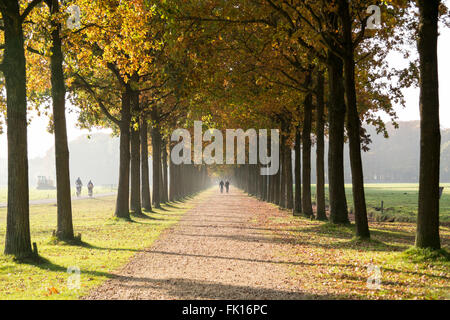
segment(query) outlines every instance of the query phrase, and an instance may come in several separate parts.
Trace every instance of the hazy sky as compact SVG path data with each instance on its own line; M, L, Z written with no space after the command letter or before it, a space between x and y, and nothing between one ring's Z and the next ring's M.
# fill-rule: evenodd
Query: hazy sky
M450 30L445 28L441 28L441 35L439 39L439 63L440 85L440 118L442 128L450 128L450 110L449 106L450 100L450 59L448 58L450 54ZM28 131L29 157L32 158L42 156L46 153L46 151L54 145L54 137L45 130L48 124L48 119L44 117L38 117L34 116ZM400 121L419 120L419 89L405 89L404 92L406 99L406 108L396 108ZM67 119L68 135L69 141L73 140L81 135L88 133L88 130L81 130L75 127L77 117L76 112L67 113ZM0 158L6 158L7 154L6 133L0 136ZM406 62L401 57L391 56L390 63L394 66L399 65L403 66ZM106 130L101 130L104 132L110 132Z

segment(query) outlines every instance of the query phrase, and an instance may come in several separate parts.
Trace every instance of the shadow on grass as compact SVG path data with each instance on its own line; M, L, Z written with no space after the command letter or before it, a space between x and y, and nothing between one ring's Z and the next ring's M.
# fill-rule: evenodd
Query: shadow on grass
M370 231L372 238L368 243L366 247L371 247L371 245L378 246L379 249L383 248L386 250L392 250L396 251L403 250L414 242L414 235L402 232L385 231L376 229L371 229ZM347 225L338 225L330 223L326 223L312 227L291 230L297 233L310 233L317 234L331 238L346 239L350 240L349 244L356 243L354 238L355 230L355 224ZM400 243L397 245L387 244L386 242L393 242ZM364 244L364 240L360 243Z
M4 255L0 257L3 261L8 261L38 268L45 271L58 272L67 272L68 268L54 263L50 260L42 256L33 254L25 257L16 257L9 255ZM100 276L113 279L114 275L107 272L88 270L84 269L81 271L85 274L96 276ZM5 270L11 266L0 266L0 270L4 269ZM83 243L82 246L88 245L89 244Z
M39 256L39 257L32 259L25 260L21 260L20 263L30 265L46 271L63 272L67 272L68 268L62 266L54 263L52 262L48 259L44 257ZM108 278L113 278L114 276L113 274L106 272L99 271L95 271L83 269L83 271L82 269L83 274L88 274L94 276L100 276Z
M137 213L137 214L133 212L131 215L132 217L147 220L166 220L164 219L156 218L145 214L143 213ZM154 211L148 212L150 211L146 211L144 212L151 213L155 213ZM138 223L140 222L133 220L133 222Z
M182 207L177 204L178 203L172 202L167 202L169 203L165 203L164 206L167 207L175 209L177 209L181 210L186 209L186 207ZM181 202L180 204L182 204Z
M102 247L101 247L84 242L82 246L83 247L89 249L105 251L123 251L136 252L140 252L144 251L144 249L140 249L122 248Z

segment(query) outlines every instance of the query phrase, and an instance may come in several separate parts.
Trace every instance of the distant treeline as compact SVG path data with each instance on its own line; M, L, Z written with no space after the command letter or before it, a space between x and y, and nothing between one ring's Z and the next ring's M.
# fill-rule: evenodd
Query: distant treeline
M386 124L389 134L388 140L381 135L377 135L375 128L371 127L367 127L367 132L370 134L372 142L369 147L370 151L362 153L365 182L370 183L378 182L389 183L398 183L403 182L418 183L419 179L420 135L420 126L419 121L399 122L399 128L395 129L391 123ZM441 130L441 182L450 182L450 129ZM351 176L350 163L348 157L348 144L346 144L344 153L345 157L345 177L346 183L351 183ZM315 171L315 151L312 151L312 170ZM312 179L315 184L315 176L313 173ZM327 169L325 173L327 176Z
M89 139L86 135L77 138L69 143L70 157L70 172L72 186L76 180L79 176L85 185L91 179L95 185L112 185L117 186L119 166L119 139L115 137L113 138L108 134L100 134L92 134ZM47 151L45 157L30 159L29 164L29 169L30 187L33 188L37 186L37 176L45 176L50 177L55 181L55 170L54 147ZM0 159L0 185L6 186L7 182L7 161L4 159ZM152 165L150 161L150 179Z
M366 182L382 182L386 183L405 182L418 183L419 163L419 146L420 132L419 121L400 122L400 129L395 129L391 124L387 124L390 139L386 139L381 135L377 135L373 127L367 128L372 140L369 151L362 154ZM108 185L117 183L119 162L118 158L119 142L118 138L112 138L107 134L95 134L89 139L84 135L69 143L70 152L71 178L73 183L78 176L84 181L91 179L98 185ZM54 152L53 148L47 152L45 157L30 159L30 183L33 188L36 184L38 175L49 176L54 179L55 175ZM450 182L450 129L441 131L442 138L441 169L441 182ZM6 185L7 181L6 170L6 159L0 159L0 185ZM348 145L346 145L345 158L345 178L347 183L351 183L350 166L348 155ZM315 171L315 150L312 154L312 170ZM315 174L312 174L313 183L315 183ZM150 160L150 176L152 164Z

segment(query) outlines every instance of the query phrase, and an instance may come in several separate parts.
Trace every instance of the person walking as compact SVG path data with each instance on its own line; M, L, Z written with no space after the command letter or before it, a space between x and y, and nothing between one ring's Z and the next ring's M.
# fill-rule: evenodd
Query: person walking
M221 180L219 184L220 188L220 192L223 193L224 184L225 183Z
M81 180L79 176L78 179L76 181L76 193L78 198L81 194L82 189L82 185L83 185Z
M91 197L93 196L93 190L94 186L91 180L90 180L87 186L88 190L88 194L90 198Z
M226 193L230 192L229 191L229 186L230 184L228 180L225 182Z

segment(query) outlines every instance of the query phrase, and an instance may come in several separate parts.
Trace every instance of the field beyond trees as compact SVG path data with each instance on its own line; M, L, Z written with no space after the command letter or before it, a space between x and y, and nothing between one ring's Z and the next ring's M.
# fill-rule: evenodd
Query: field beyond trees
M30 202L31 201L49 199L56 199L56 190L39 190L32 187L29 191ZM106 194L111 193L117 191L117 189L106 186L100 186L94 188L94 196L97 194ZM7 188L0 188L0 204L7 203ZM71 192L72 197L76 197L76 189L72 187ZM87 188L83 188L81 196L87 196Z
M418 184L410 183L371 183L365 185L366 199L369 219L380 221L393 221L416 222L417 218L417 212L418 192L419 188ZM443 194L440 200L440 221L447 225L450 221L450 183L439 184L444 188ZM351 184L346 184L346 195L349 207L352 208L352 193ZM316 191L315 186L312 186L312 198L316 199ZM384 208L383 213L381 210L381 201L383 201ZM328 195L325 202L328 204ZM325 190L328 190L327 185Z

